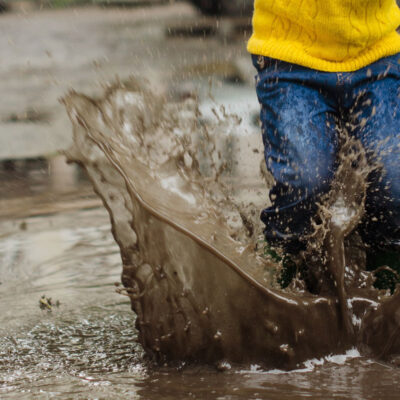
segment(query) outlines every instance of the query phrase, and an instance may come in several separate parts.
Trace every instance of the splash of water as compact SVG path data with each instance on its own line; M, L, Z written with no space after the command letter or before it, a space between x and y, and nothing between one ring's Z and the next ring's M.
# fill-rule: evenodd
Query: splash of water
M247 175L241 170L240 155L247 146L238 140L238 119L227 115L223 109L215 110L216 121L205 124L195 101L189 99L181 103L172 103L132 81L129 86L115 85L109 88L102 99L95 100L74 92L70 93L63 99L74 127L74 145L68 152L69 159L83 165L110 215L113 235L120 248L123 265L122 282L136 314L140 341L147 352L159 361L191 361L212 362L224 360L242 363L258 363L267 367L295 368L304 360L340 352L358 345L369 330L369 324L358 322L373 312L379 298L376 291L344 286L346 261L343 242L361 218L365 197L363 168L351 168L346 163L358 143L352 142L342 150L344 163L338 171L333 193L320 209L323 221L310 239L309 254L317 252L315 271L321 271L319 296L303 290L282 291L275 284L276 265L255 251L261 230L258 214L266 198L262 176L254 178L260 159L254 160ZM356 150L361 165L365 161ZM324 254L317 253L323 248L328 249ZM347 185L356 179L357 185ZM333 285L336 289L322 290ZM325 266L331 275L326 277ZM251 191L246 183L251 181Z

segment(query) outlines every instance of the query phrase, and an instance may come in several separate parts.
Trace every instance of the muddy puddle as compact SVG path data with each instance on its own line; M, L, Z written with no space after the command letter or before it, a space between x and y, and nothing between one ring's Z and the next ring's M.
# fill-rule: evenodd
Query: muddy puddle
M109 216L101 206L83 210L75 210L22 218L24 208L13 220L6 219L1 221L0 268L0 336L0 397L5 399L56 398L121 399L130 398L158 400L165 399L302 399L311 397L317 399L336 398L345 399L396 399L400 378L399 370L389 365L360 356L353 348L347 354L309 360L298 371L286 372L275 369L265 369L255 364L244 367L235 365L203 366L156 367L148 362L138 341L138 334L128 298L116 293L115 282L120 282L121 264L119 249L110 232ZM39 301L43 295L61 303L50 312L39 308Z

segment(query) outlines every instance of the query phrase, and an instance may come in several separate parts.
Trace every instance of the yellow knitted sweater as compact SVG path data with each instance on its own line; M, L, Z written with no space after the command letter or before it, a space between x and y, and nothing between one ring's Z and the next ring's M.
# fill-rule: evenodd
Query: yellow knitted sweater
M333 72L357 70L383 57L393 55L400 51L400 35L396 33L396 29L400 24L400 12L395 0L255 0L255 7L253 19L253 33L248 43L248 51L253 54L266 56L301 65L318 70Z

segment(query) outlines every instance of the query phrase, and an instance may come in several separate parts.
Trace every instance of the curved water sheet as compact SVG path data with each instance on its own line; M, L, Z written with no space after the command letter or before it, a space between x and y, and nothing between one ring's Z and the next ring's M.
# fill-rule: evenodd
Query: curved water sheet
M353 314L354 331L344 330L336 296L315 296L303 291L281 291L274 282L275 266L258 255L255 249L259 232L258 214L266 199L265 182L258 178L260 155L250 144L237 118L227 116L223 108L214 110L215 122L205 122L192 98L180 103L172 103L132 82L129 86L116 85L108 89L103 98L95 100L72 91L63 99L73 124L74 145L68 152L69 159L83 165L110 215L113 234L120 248L123 265L122 281L136 315L140 341L147 353L159 362L175 361L256 363L273 368L296 368L303 360L343 351L357 344L360 320L373 302L358 293L349 299Z

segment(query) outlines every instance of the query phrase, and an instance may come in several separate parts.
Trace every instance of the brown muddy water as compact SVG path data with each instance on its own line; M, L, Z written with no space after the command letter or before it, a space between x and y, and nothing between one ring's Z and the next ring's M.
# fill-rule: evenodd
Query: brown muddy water
M8 58L3 72L15 78L4 80L21 88L20 79L41 79L41 74L64 77L45 96L33 81L26 101L63 122L35 126L62 134L65 124L64 111L54 110L57 99L70 85L94 93L89 83L96 69L100 82L122 70L123 86L114 85L101 100L71 93L65 100L76 130L75 145L68 153L69 158L83 164L108 210L104 209L79 168L65 166L63 158L6 164L0 172L3 186L0 203L0 398L48 398L222 399L399 399L400 370L388 363L360 355L356 338L342 329L349 319L342 317L350 311L352 329L359 333L361 315L378 297L353 293L341 311L335 293L314 297L295 288L281 293L275 282L276 267L255 253L260 228L257 211L264 207L270 180L259 175L262 147L257 126L244 117L254 110L233 99L247 97L252 88L241 88L225 83L219 89L219 104L230 103L236 116L217 104L214 96L198 105L188 94L195 82L206 88L210 70L227 69L225 61L245 57L236 45L221 46L221 38L196 43L173 37L165 46L165 21L154 29L144 22L151 12L110 12L83 10L59 15L12 16L4 21L10 36L37 31L30 62L22 71L13 67L13 58ZM148 93L145 101L126 77L133 69L154 79L161 92L187 99L184 103L165 106L163 97ZM9 124L10 114L18 123L6 127L10 131L20 123L20 91L12 90L12 101L4 101L3 124ZM57 62L66 58L61 43L72 22L75 28L73 46L79 46L70 63ZM397 322L393 318L393 303L386 303L391 335L388 348L397 344ZM382 326L378 325L369 337L382 343ZM175 18L180 4L168 8L168 18ZM54 43L47 53L34 49L44 43ZM84 58L87 35L92 61ZM42 69L43 54L48 55L50 65ZM16 43L5 35L4 49ZM173 89L181 78L187 79L176 93ZM164 10L159 8L150 20L162 17ZM184 7L184 16L193 18L193 12ZM279 321L279 326L270 322L265 315ZM24 31L14 23L23 19ZM163 365L166 358L176 362ZM26 62L21 50L20 63ZM49 33L44 27L51 21ZM36 69L27 75L25 69Z
M400 380L399 370L389 365L360 356L356 350L350 349L343 354L310 359L297 370L286 372L275 368L265 369L256 364L246 365L193 366L161 367L150 363L139 344L134 315L131 310L129 299L117 293L115 283L120 282L121 260L118 247L111 234L109 218L105 210L97 204L90 190L75 171L72 188L61 195L51 182L55 180L48 173L54 169L43 161L36 164L36 178L27 180L18 175L14 181L16 172L8 175L8 185L19 186L20 190L18 197L3 199L2 209L13 206L13 218L3 217L0 223L1 240L0 245L0 333L0 397L6 399L55 398L116 399L121 398L150 399L328 399L397 399ZM50 311L40 309L39 302L42 294L61 304ZM29 204L35 204L35 197L46 195L47 203L32 216ZM65 198L69 199L69 210L64 210L61 206ZM92 204L82 204L82 197Z

